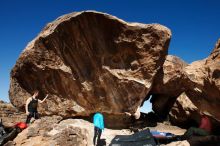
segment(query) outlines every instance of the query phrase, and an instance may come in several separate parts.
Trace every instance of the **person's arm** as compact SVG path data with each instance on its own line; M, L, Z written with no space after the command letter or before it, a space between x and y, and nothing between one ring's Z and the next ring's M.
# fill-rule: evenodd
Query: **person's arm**
M28 98L26 102L25 109L27 115L29 115L28 106L31 100L31 98Z
M45 98L42 100L38 99L39 102L42 103L47 99L48 95L48 93Z
M128 112L124 112L125 115L128 116L132 116L132 114Z

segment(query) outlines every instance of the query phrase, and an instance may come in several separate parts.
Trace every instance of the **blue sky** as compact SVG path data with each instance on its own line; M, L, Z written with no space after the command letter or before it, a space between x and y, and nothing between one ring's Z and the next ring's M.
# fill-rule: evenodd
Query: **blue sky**
M189 63L193 61L202 59L206 57L210 54L213 47L218 38L220 38L220 1L218 0L141 0L0 0L0 46L1 50L0 57L0 99L8 101L9 80L10 72L21 52L25 47L27 43L33 39L42 29L48 22L52 21L61 15L75 11L90 10L95 10L108 13L130 22L153 23L159 23L166 26L172 30L172 38L169 50L169 54L176 55L180 57L184 60Z

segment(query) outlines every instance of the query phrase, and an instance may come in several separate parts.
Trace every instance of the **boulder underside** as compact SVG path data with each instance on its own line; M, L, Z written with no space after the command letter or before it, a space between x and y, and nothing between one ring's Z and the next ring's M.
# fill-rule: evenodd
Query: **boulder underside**
M151 24L129 23L110 15L93 11L85 11L65 15L48 24L36 38L28 44L20 56L11 72L11 80L9 92L11 103L19 109L24 111L25 101L32 95L34 90L39 90L41 99L48 93L49 97L43 105L39 106L39 112L44 115L56 115L64 117L83 116L89 116L95 112L99 111L104 113L110 126L114 125L117 120L121 123L127 125L130 118L125 113L129 113L134 115L139 106L152 95L151 101L153 105L153 109L158 115L165 116L169 114L174 123L179 121L183 122L194 117L201 111L209 112L212 118L220 122L220 115L219 111L220 101L220 39L217 43L212 53L206 59L188 64L183 61L178 57L167 55L171 35L171 31L167 28L158 24Z

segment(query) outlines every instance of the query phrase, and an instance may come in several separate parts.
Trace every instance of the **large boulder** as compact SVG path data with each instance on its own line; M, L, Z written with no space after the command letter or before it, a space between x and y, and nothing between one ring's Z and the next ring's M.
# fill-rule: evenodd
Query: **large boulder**
M208 58L207 58L203 60L194 62L185 68L185 73L188 79L188 84L184 85L187 87L186 93L187 95L191 100L201 111L205 111L211 114L213 118L219 121L220 121L220 114L219 110L220 102L220 54L220 39L219 39L213 51Z
M49 115L59 115L63 117L78 116L86 116L96 111L100 111L110 114L120 114L127 112L134 114L136 110L149 92L156 74L163 64L166 57L171 35L170 29L158 24L151 24L129 23L110 15L92 11L85 11L83 12L73 13L65 15L48 24L38 36L34 40L29 43L20 56L11 72L10 95L11 103L23 111L26 99L31 96L32 92L37 88L40 92L40 98L44 98L45 94L49 94L49 98L39 109L42 114Z
M159 71L154 81L154 84L151 90L151 94L157 94L168 95L171 97L176 97L180 95L181 93L185 91L184 83L186 79L185 75L184 74L184 69L188 64L178 57L171 55L167 55L164 63L162 68Z
M154 84L150 93L152 96L152 105L153 109L156 113L160 115L165 116L169 113L171 108L172 108L170 115L171 118L174 123L183 123L192 119L198 123L199 121L199 111L207 112L214 120L220 121L220 115L219 111L220 101L220 62L220 41L219 39L212 53L206 58L200 61L196 61L188 65L182 60L172 56L168 56L162 68L158 73L154 81Z
M155 79L153 83L153 86L150 92L152 96L151 98L152 106L153 111L157 113L159 115L163 117L167 117L166 116L169 112L177 98L181 93L185 91L184 83L186 78L183 71L184 69L187 65L184 61L179 58L175 56L169 55L167 55L166 59L162 67L157 74Z
M191 99L187 95L184 91L177 99L171 109L169 113L169 117L170 121L173 125L177 125L183 128L188 128L193 126L195 127L199 126L201 118L201 113L199 112L204 112L209 118L212 124L212 130L213 134L215 134L219 135L220 133L218 129L220 128L220 122L216 119L215 115L209 113L209 109L201 109L195 105L197 103L195 102L193 103Z
M198 109L187 96L184 91L176 100L169 113L169 118L172 124L178 125L182 127L187 127L192 126L195 124L200 122L200 118ZM193 123L194 121L194 124Z

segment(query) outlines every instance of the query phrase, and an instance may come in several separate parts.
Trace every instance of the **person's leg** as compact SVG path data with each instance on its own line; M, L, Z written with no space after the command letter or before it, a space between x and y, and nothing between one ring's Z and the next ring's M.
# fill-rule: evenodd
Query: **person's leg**
M188 139L193 135L195 127L190 127L184 134L181 139L183 140L187 140Z
M191 127L184 133L183 138L185 139L189 139L193 136L207 136L208 134L209 133L204 130L200 128Z
M38 112L35 112L34 114L34 118L37 119L39 119L39 115Z
M194 135L197 136L208 136L209 134L206 130L199 128L198 128L194 130Z
M100 144L100 140L102 132L102 130L98 128L98 135L97 144L99 145Z
M33 113L29 113L29 115L27 115L26 122L26 124L29 124L31 120L32 116L33 118Z
M96 127L94 127L94 133L93 142L94 146L96 145L96 138L98 135L98 128Z

